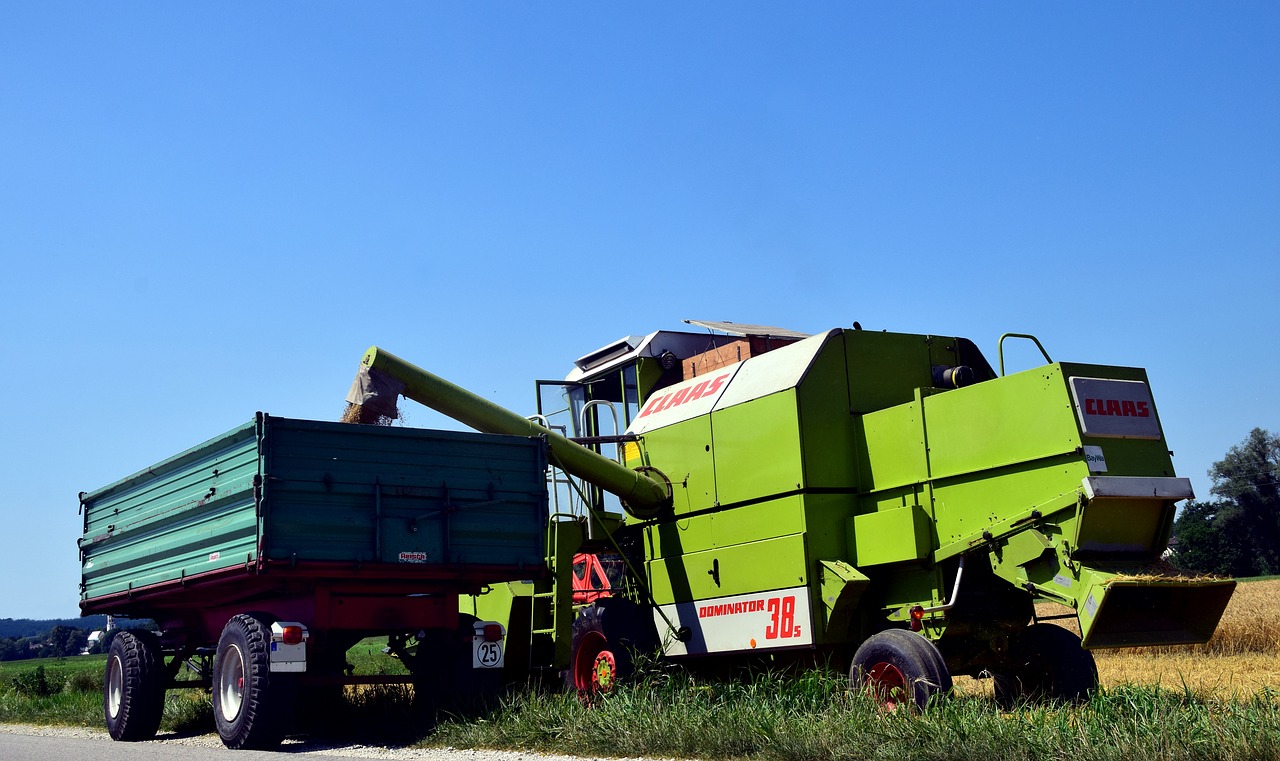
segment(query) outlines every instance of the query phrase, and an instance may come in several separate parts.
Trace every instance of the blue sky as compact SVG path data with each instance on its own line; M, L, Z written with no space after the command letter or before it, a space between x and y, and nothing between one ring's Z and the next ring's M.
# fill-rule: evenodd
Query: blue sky
M1208 497L1207 468L1255 425L1279 431L1276 283L1280 213L1280 6L1267 2L1009 3L433 3L0 3L0 325L0 391L10 403L0 438L0 617L62 617L77 613L77 492L97 488L265 412L334 420L363 350L376 343L521 413L533 409L532 380L563 377L574 358L623 335L680 327L683 318L765 323L813 332L858 321L866 328L970 336L991 356L1002 332L1034 332L1055 359L1146 366L1177 468ZM419 407L409 424L455 427ZM1013 367L1030 367L1032 355L1011 350Z

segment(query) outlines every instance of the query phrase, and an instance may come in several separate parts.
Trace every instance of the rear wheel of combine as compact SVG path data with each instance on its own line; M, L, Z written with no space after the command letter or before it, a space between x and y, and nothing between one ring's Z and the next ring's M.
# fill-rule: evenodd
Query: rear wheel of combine
M1009 709L1020 701L1080 703L1086 701L1098 685L1098 673L1092 653L1082 648L1080 638L1066 629L1050 624L1034 624L1026 630L1011 650L1008 670L994 674L995 697L1000 706Z
M566 673L566 684L586 700L613 691L619 682L634 674L634 654L655 652L658 644L652 621L640 606L621 598L603 598L582 609L573 625L570 667Z
M296 681L291 674L271 673L269 660L271 621L261 614L241 614L233 617L225 626L220 638L213 665L213 711L218 732L226 747L234 749L270 749L276 747L284 738L296 691Z
M920 635L901 629L890 629L871 636L856 651L850 670L850 686L853 691L867 691L885 710L893 710L903 705L911 705L922 710L934 695L950 692L952 680L941 655L933 644Z
M152 739L157 732L163 711L166 676L160 642L154 633L142 630L128 630L117 633L110 647L104 676L104 712L106 725L111 738L120 741L139 741Z

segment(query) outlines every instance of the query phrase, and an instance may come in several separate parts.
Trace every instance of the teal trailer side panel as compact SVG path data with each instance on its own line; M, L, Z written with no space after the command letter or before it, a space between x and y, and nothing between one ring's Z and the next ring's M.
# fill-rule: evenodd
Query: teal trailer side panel
M544 557L543 535L546 513L545 459L541 440L514 436L271 419L262 446L264 457L264 556L269 560L301 560L380 563L542 566Z
M254 481L259 471L256 422L246 424L97 491L81 495L81 508L84 514L84 535L80 541L82 571L81 600L85 600L238 566L252 565L257 559L258 526L255 513Z
M214 572L268 573L273 566L342 568L344 573L387 572L389 564L402 564L409 576L424 570L423 566L541 568L547 514L545 441L534 438L285 419L259 414L255 420L109 486L81 496L85 532L80 541L82 565L82 602L185 581Z

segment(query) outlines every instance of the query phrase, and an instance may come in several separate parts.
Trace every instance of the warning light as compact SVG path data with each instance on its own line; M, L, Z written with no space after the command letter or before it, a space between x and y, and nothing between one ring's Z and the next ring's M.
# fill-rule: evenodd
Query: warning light
M282 626L282 631L281 638L283 643L289 645L295 645L303 642L303 627L295 625Z
M483 634L485 642L497 642L502 640L504 634L502 625L497 623L484 624Z
M924 610L922 606L916 605L910 609L910 627L913 632L920 632L923 627L923 622Z

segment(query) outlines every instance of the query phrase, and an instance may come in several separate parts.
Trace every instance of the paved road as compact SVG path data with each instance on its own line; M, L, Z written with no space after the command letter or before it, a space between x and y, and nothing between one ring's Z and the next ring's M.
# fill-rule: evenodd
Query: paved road
M401 748L354 745L326 745L290 739L277 751L228 751L216 735L191 736L161 735L154 741L138 743L114 743L103 731L78 728L44 727L0 724L0 758L4 761L66 761L70 759L91 759L95 761L243 761L329 761L381 759L388 761L585 761L576 757L539 755L534 753L440 749Z

